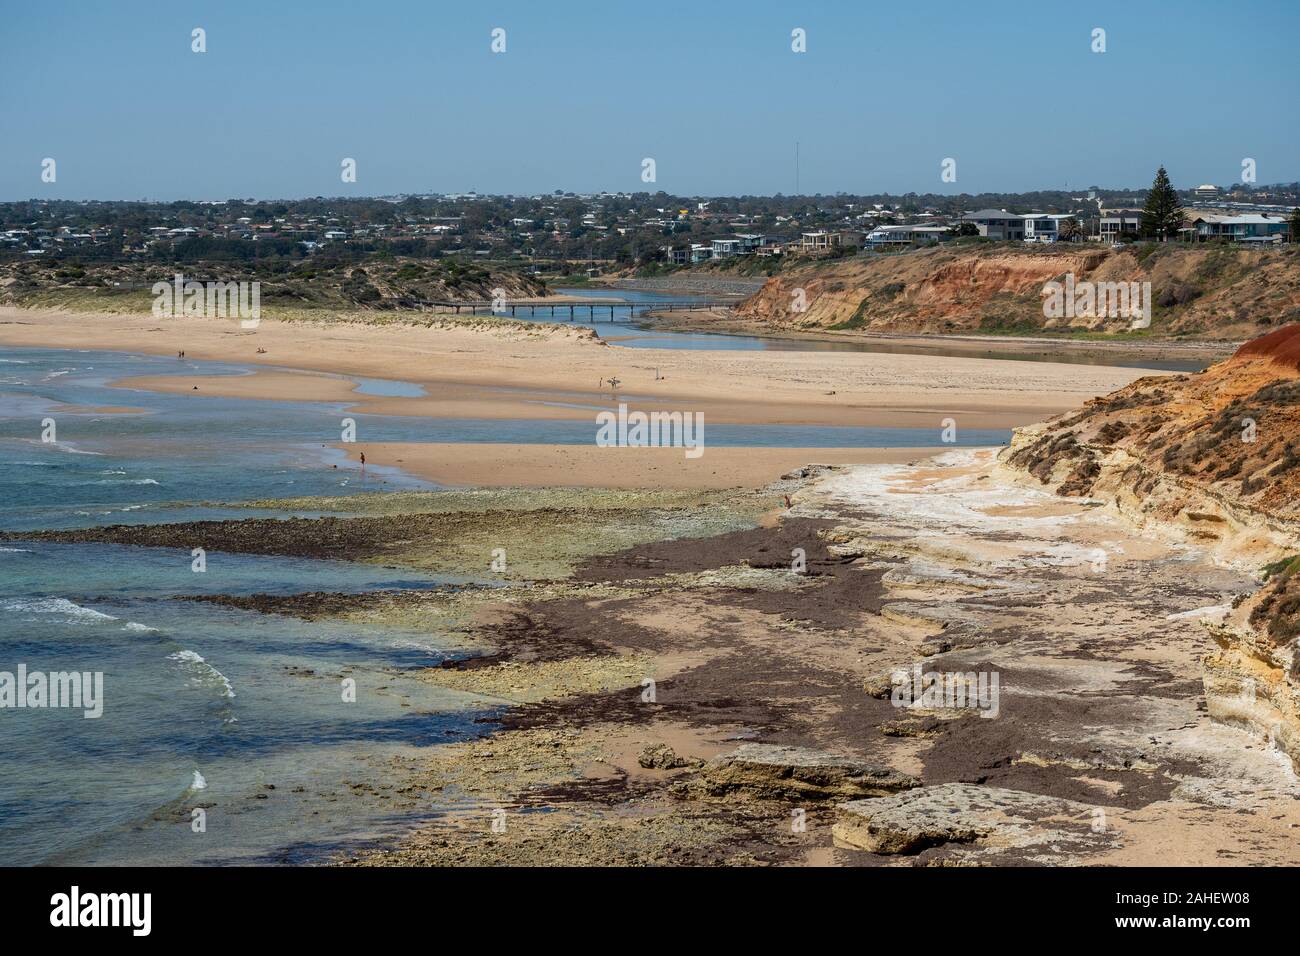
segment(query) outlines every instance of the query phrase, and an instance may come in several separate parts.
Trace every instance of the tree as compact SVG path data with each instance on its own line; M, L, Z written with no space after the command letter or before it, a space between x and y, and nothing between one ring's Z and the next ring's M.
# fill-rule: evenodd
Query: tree
M1295 243L1300 242L1300 206L1293 209L1289 222L1290 242Z
M1141 234L1147 238L1167 239L1172 236L1176 238L1182 223L1182 210L1177 194L1170 182L1165 168L1161 165L1157 172L1152 186L1147 196L1141 218Z
M1069 218L1061 221L1058 234L1061 241L1078 241L1083 235L1082 229L1077 220L1073 218Z

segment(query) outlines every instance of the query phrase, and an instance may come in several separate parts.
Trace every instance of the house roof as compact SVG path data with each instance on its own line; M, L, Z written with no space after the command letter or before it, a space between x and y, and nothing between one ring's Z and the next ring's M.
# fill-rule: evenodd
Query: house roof
M1024 218L1019 214L1012 214L1004 210L998 209L987 208L967 213L962 216L963 220L994 219L1017 220Z
M1199 221L1230 224L1277 224L1285 221L1281 216L1270 216L1259 214L1243 214L1233 215L1206 213L1194 216L1190 221L1195 222Z

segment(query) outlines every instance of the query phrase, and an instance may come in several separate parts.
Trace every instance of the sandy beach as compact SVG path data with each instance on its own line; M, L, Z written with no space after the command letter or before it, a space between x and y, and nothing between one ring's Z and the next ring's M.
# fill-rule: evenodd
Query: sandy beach
M334 321L315 323L263 320L257 330L244 330L234 321L38 311L0 307L0 345L131 351L264 366L272 370L245 377L149 377L123 381L122 387L181 392L264 399L355 402L355 409L369 413L480 418L583 419L622 400L632 408L700 411L713 423L807 424L937 428L949 416L964 428L1009 428L1047 418L1151 373L1145 370L1069 364L859 352L669 350L612 348L586 329L494 320L459 323L430 319L431 326ZM357 394L353 376L417 383L426 395L408 398Z
M406 472L442 485L489 487L545 487L703 489L762 486L808 464L894 464L911 462L942 452L943 448L759 448L709 447L699 458L687 459L681 448L599 447L592 445L547 445L418 443L338 444L354 462L363 451L368 463L397 467Z

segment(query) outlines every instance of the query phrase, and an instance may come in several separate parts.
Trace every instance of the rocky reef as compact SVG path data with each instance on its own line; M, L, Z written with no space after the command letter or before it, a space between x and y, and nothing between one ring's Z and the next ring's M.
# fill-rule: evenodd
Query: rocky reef
M1208 625L1217 648L1205 658L1204 685L1209 712L1214 719L1250 730L1270 742L1295 763L1300 760L1300 674L1295 657L1300 628L1300 324L1293 324L1244 344L1230 359L1197 375L1146 377L1073 413L1018 431L1001 459L1004 470L1052 488L1059 494L1097 500L1157 537L1206 549L1219 561L1257 573L1262 587L1239 598L1223 619Z

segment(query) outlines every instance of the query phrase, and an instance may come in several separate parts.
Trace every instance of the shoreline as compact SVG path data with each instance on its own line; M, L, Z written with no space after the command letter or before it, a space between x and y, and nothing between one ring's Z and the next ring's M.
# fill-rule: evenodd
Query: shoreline
M1171 839L1181 865L1290 860L1288 834L1299 822L1294 777L1265 753L1242 751L1237 732L1212 724L1191 690L1208 637L1181 608L1238 585L1231 573L1188 586L1167 547L1067 499L1025 489L990 475L988 452L971 452L947 461L812 474L791 492L796 506L761 527L704 538L676 538L590 557L576 567L570 587L512 605L508 615L480 619L494 650L426 672L436 686L490 694L511 704L489 739L431 754L428 777L455 781L509 821L499 833L486 826L486 810L453 813L387 845L340 853L339 865L638 864L841 865L1092 865L1169 863ZM919 664L939 672L994 669L1003 675L1000 720L895 705L882 674ZM939 482L952 502L972 508L951 532L930 527L920 492ZM1107 597L1097 596L1087 556L1102 541L1125 556L1107 572ZM1099 625L1098 612L1130 606L1137 596L1158 603L1137 617ZM786 555L795 547L807 549L809 578L789 574ZM991 573L1009 560L1020 569L1008 582ZM791 807L806 812L806 830L790 828ZM948 818L970 824L975 834L952 835ZM1092 595L1087 607L1059 604L1059 597ZM887 500L900 506L888 515L872 513ZM643 697L647 677L657 686L654 700Z
M153 389L247 398L343 402L372 413L491 419L585 419L621 400L640 410L699 411L717 423L939 428L951 416L961 428L1013 428L1056 415L1154 372L1142 369L973 358L854 352L657 349L622 349L578 333L587 330L522 324L439 327L263 321L257 330L242 330L235 321L37 312L0 307L0 345L137 352L172 357L184 349L187 358L245 365L259 370L252 376L150 376L133 384ZM412 383L424 389L423 397L376 396L352 391L357 377ZM616 392L607 384L612 377L620 382Z
M509 562L497 583L448 589L210 595L195 598L251 612L434 631L466 651L417 673L424 683L499 707L485 736L425 748L380 789L405 811L400 829L374 841L334 843L329 863L342 865L639 864L836 865L1093 865L1160 862L1175 838L1182 863L1285 862L1300 815L1294 774L1198 708L1201 658L1211 643L1194 611L1224 604L1251 581L1075 499L1058 497L999 471L991 449L906 450L899 461L831 468L807 467L754 491L476 489L250 502L250 518L5 535L6 539L92 542L351 561L451 575L485 574L496 547ZM998 717L896 705L888 675L915 667L942 673L995 672L1002 678ZM918 828L929 836L920 845L874 841L865 827ZM927 800L975 826L977 839L949 839ZM467 798L434 819L416 812L449 790ZM256 513L294 508L323 516L285 520ZM1094 555L1103 545L1112 558L1099 578ZM793 809L806 811L806 831L789 828ZM507 822L502 832L488 826L499 811Z
M550 487L622 489L717 490L738 487L759 488L791 473L817 467L852 464L901 464L921 460L951 449L947 447L889 448L834 448L708 447L698 459L686 459L681 448L599 447L588 445L381 442L333 445L355 463L364 451L367 463L400 468L403 472L444 486L490 488L543 488Z

